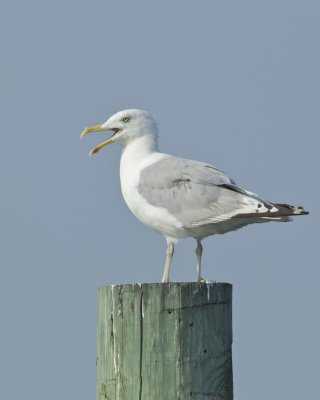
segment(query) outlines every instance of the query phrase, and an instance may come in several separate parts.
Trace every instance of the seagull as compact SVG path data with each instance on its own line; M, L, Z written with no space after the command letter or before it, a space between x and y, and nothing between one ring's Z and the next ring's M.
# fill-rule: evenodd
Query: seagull
M239 186L221 170L210 164L181 158L159 152L157 143L158 135L158 128L155 120L149 112L137 109L128 109L116 113L103 123L85 128L81 134L81 138L92 132L112 131L111 137L99 144L90 151L90 155L94 155L107 145L115 143L122 145L122 153L120 163L120 177L122 194L127 205L133 214L144 224L152 228L163 235L167 242L166 258L162 283L168 283L171 263L174 252L174 244L185 237L193 237L196 241L196 265L198 282L204 281L201 275L201 258L203 249L201 241L210 235L221 234L236 230L250 224L271 221L289 221L291 216L309 214L303 207L277 203L272 203L263 199Z

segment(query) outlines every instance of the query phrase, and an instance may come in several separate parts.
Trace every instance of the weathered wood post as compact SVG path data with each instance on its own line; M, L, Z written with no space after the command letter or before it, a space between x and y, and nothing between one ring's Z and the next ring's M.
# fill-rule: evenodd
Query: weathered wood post
M224 283L195 283L139 284L118 285L99 288L98 334L97 377L97 400L231 400L233 396L232 361L232 285Z

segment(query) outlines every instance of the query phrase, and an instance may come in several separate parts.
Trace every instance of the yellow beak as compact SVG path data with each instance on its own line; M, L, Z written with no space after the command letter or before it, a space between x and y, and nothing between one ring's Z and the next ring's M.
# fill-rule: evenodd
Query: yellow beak
M86 135L92 132L95 132L106 131L110 129L105 128L101 125L93 125L95 126L88 127L84 129L80 136L80 140L81 139ZM89 154L90 156L95 154L98 152L104 147L111 143L112 143L112 137L110 137L110 138L106 140L92 149Z

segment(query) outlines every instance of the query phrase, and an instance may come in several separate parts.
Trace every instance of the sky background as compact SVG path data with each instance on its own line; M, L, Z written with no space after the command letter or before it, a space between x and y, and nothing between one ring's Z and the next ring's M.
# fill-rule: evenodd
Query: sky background
M120 148L112 145L89 159L88 151L108 136L103 133L93 135L80 142L79 135L85 126L103 122L116 111L128 108L143 108L150 111L159 122L161 151L214 164L231 176L242 186L272 201L301 204L311 211L311 216L296 218L293 223L256 225L222 236L210 237L204 241L203 276L233 284L233 337L234 390L236 400L311 399L319 396L320 323L319 318L319 197L320 15L319 1L252 0L234 1L166 1L1 0L0 12L1 72L0 76L1 138L0 176L1 188L0 226L0 399L86 400L95 398L96 319L97 287L119 283L158 282L162 277L166 244L163 238L142 225L127 209L120 192L119 171ZM171 275L173 281L191 281L195 279L194 242L189 238L176 246Z

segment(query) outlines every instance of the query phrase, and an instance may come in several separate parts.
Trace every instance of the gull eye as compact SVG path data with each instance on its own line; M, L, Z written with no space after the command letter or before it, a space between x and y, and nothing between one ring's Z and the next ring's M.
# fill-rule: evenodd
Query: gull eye
M129 116L126 116L122 118L122 121L126 123L129 122L130 118Z

